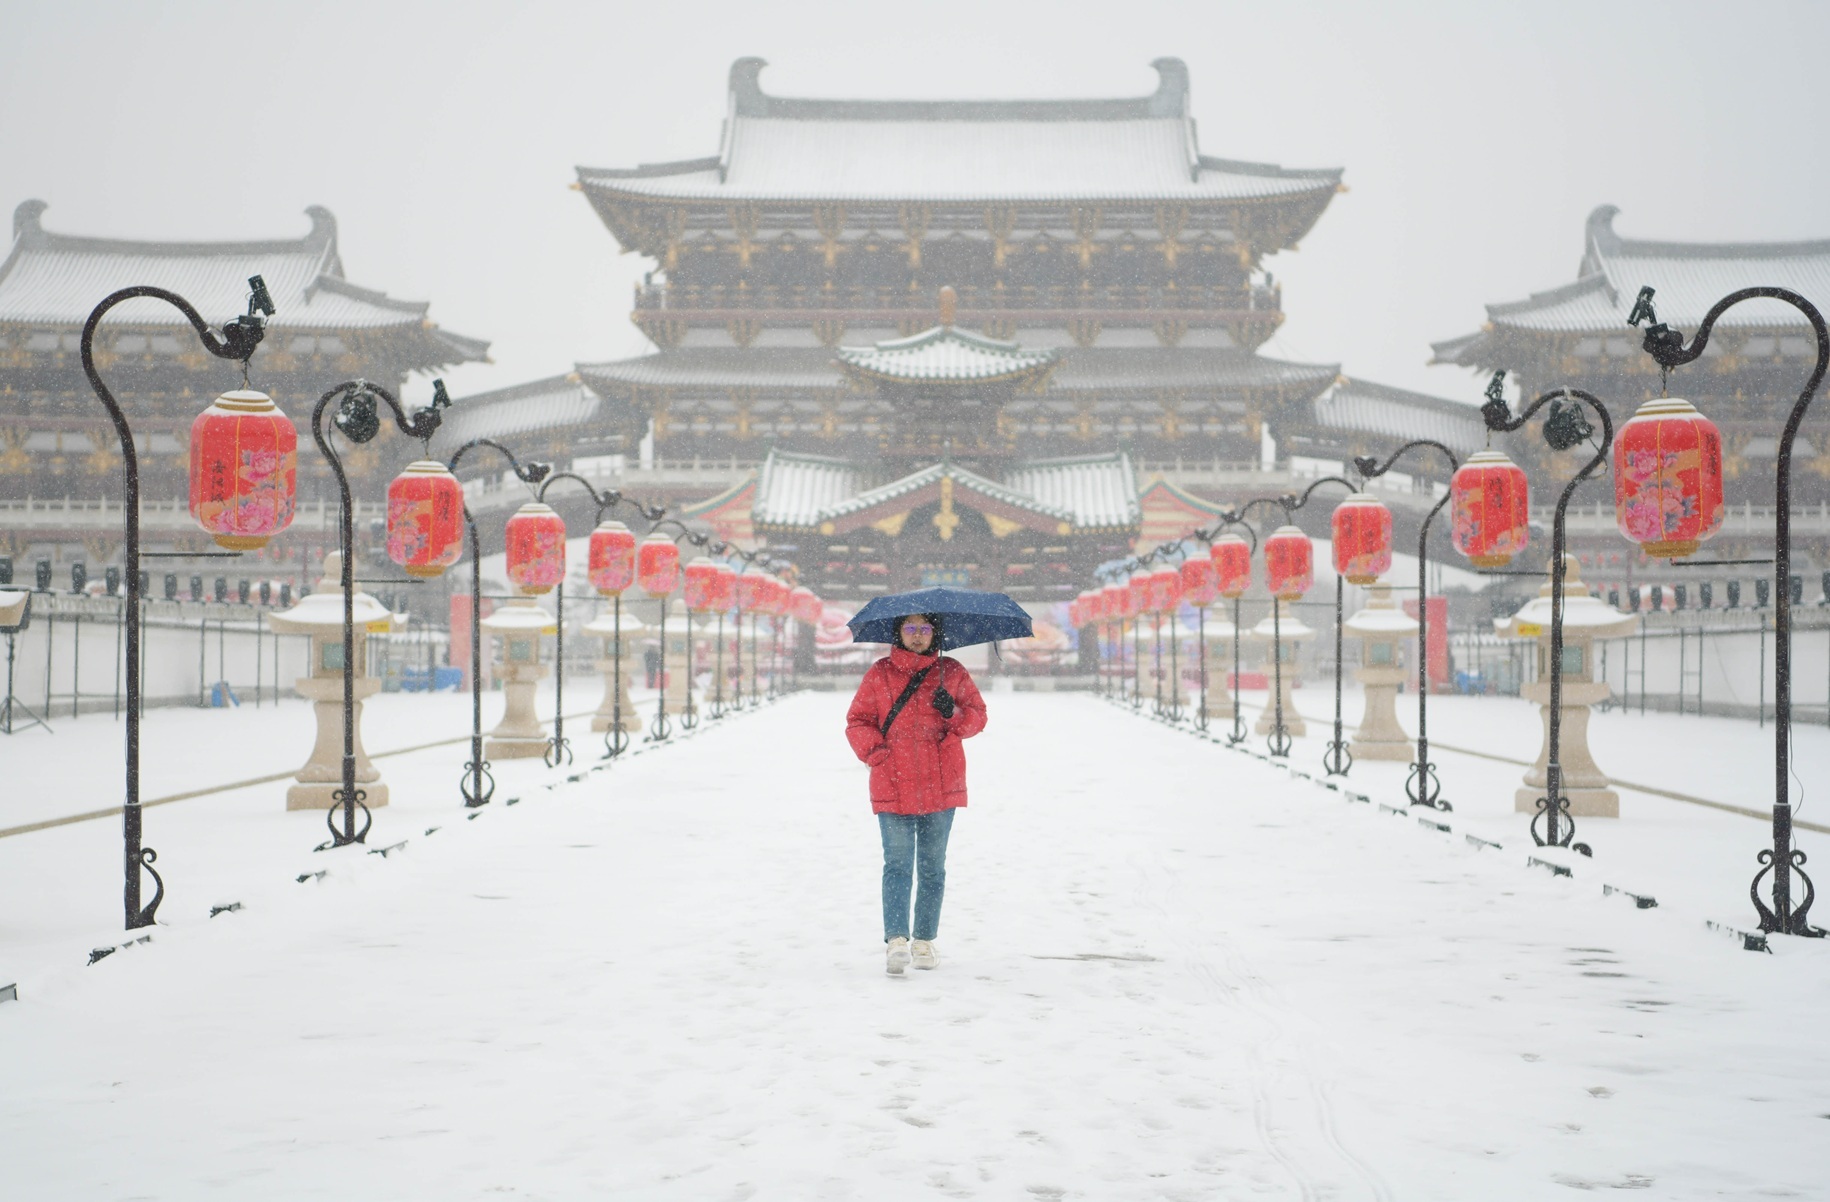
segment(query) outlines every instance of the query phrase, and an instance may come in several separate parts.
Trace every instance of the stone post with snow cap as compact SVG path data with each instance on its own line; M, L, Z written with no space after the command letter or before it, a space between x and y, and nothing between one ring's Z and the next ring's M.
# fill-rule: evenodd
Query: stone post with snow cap
M1368 603L1343 623L1343 630L1362 639L1362 665L1356 674L1363 687L1363 716L1349 747L1354 759L1408 761L1416 758L1413 743L1400 726L1395 710L1396 690L1405 682L1407 674L1400 659L1403 642L1415 638L1419 624L1402 611L1393 600L1391 585L1381 583L1371 586Z
M537 758L546 755L550 739L537 715L535 701L537 683L549 670L541 660L541 637L558 632L553 618L531 597L518 597L503 604L481 622L482 629L500 640L499 675L503 682L505 710L502 720L489 734L484 753L490 759Z
M1638 616L1620 613L1592 594L1580 578L1576 558L1566 554L1563 617L1563 670L1559 749L1563 790L1572 816L1619 817L1619 799L1608 778L1595 763L1589 747L1587 728L1591 706L1611 696L1608 683L1594 680L1594 641L1629 636L1638 629ZM1551 583L1544 584L1539 594L1509 619L1495 619L1495 630L1504 637L1536 639L1538 679L1522 687L1521 694L1540 705L1543 733L1539 752L1515 797L1515 810L1534 814L1547 788L1550 712Z
M618 716L619 700L622 730L630 733L639 732L643 725L630 694L632 678L642 670L641 638L649 628L626 610L621 616L621 665L619 674L617 662L617 625L611 612L602 614L580 628L581 632L603 638L604 655L594 663L604 680L604 695L593 716L591 730L601 733L609 730Z
M1293 613L1289 602L1279 599L1273 602L1279 609L1280 638L1274 638L1273 617L1269 614L1251 629L1249 637L1263 644L1265 650L1264 667L1268 686L1279 677L1274 660L1281 644L1282 663L1281 686L1284 729L1293 738L1306 734L1306 724L1294 705L1293 690L1298 682L1298 662L1301 642L1314 638L1315 631L1307 626ZM1267 736L1274 728L1277 698L1268 695L1266 704L1254 727L1256 733Z
M342 788L343 724L343 595L341 585L342 563L340 552L332 552L324 559L323 574L312 593L289 610L271 615L268 622L277 632L307 634L310 639L309 675L294 682L298 694L314 702L316 739L310 755L287 792L287 810L329 809L338 804L332 796ZM365 804L372 808L388 805L388 788L368 757L362 743L361 722L363 701L380 690L380 682L367 673L368 634L384 633L393 628L396 618L375 597L359 590L351 600L356 628L352 723L356 782L363 787Z

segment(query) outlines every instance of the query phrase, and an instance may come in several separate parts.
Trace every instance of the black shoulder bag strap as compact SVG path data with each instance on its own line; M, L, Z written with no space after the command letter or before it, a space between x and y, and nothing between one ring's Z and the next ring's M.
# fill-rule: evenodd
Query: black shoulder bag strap
M912 675L909 681L890 709L879 732L886 738L891 727L899 714L915 694L935 665L931 665Z

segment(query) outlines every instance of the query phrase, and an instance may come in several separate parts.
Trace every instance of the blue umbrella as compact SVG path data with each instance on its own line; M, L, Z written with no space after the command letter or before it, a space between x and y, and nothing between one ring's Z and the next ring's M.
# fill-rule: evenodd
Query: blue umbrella
M1030 616L1005 594L946 587L935 587L873 598L847 623L855 642L895 643L897 619L914 614L934 614L942 616L942 651L989 642L1033 636Z

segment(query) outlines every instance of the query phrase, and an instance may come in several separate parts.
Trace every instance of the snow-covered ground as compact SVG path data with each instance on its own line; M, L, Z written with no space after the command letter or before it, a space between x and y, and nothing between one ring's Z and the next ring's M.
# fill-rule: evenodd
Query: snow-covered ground
M1457 831L1445 834L1087 696L990 692L991 728L969 745L973 803L955 824L939 971L890 979L881 970L876 832L841 731L844 694L802 694L570 781L536 763L499 764L501 804L467 822L454 787L463 744L382 759L395 803L378 812L370 846L313 854L323 816L283 813L283 781L158 807L145 818L171 888L152 939L85 967L89 947L119 942L119 823L88 821L0 839L0 983L19 981L20 1001L0 1005L0 1182L18 1198L1066 1198L1539 1199L1579 1189L1643 1189L1647 1198L1819 1197L1829 1172L1830 1046L1808 1010L1830 988L1830 947L1783 938L1757 956L1695 920L1704 914L1746 922L1745 883L1764 829L1753 819L1627 792L1620 821L1584 820L1596 857L1568 879L1527 867L1512 798L1520 767L1445 751L1437 758ZM1759 808L1771 747L1749 723L1615 714L1597 719L1597 756L1621 777ZM304 709L149 715L148 798L293 767L306 753ZM88 718L0 744L7 827L116 800L118 727ZM1440 698L1431 725L1443 743L1528 760L1536 718L1517 702ZM465 698L380 697L368 741L377 752L463 733ZM1657 868L1656 910L1601 895L1601 881ZM1389 801L1405 766L1358 764L1347 787ZM1317 777L1323 730L1314 724L1291 758ZM1801 727L1800 773L1810 784L1826 749ZM208 735L208 762L169 749L197 731ZM1298 703L1318 719L1332 700L1311 686ZM1462 829L1509 844L1477 850Z

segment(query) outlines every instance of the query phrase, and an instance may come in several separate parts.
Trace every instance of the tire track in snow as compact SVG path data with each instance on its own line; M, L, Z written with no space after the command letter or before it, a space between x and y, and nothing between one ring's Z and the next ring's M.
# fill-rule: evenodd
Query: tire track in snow
M1310 1176L1299 1159L1280 1146L1271 1126L1275 1088L1294 1074L1307 1097L1314 1133L1329 1152L1358 1178L1374 1202L1392 1202L1392 1193L1377 1172L1340 1139L1331 1094L1333 1080L1319 1072L1309 1047L1293 1036L1282 1016L1288 1006L1267 981L1255 972L1239 946L1218 932L1209 939L1220 947L1224 964L1218 968L1206 957L1202 944L1187 933L1177 916L1190 912L1177 898L1181 877L1160 851L1147 864L1134 855L1131 866L1145 879L1145 900L1164 917L1170 937L1181 946L1192 974L1225 1006L1251 1020L1256 1029L1250 1043L1253 1066L1252 1085L1255 1118L1265 1151L1290 1174L1304 1202L1335 1193ZM1271 1065L1265 1051L1267 1043L1286 1053L1288 1066ZM1159 899L1151 881L1168 881L1168 899Z
M1223 979L1203 954L1197 942L1184 931L1176 916L1179 910L1158 896L1158 882L1168 879L1172 896L1178 877L1160 854L1153 857L1155 863L1145 866L1143 853L1134 853L1130 866L1143 878L1142 899L1163 918L1165 931L1181 951L1183 964L1212 997L1223 1006L1238 1013L1248 1013L1238 997L1243 989ZM1262 1150L1287 1173L1303 1202L1316 1202L1319 1196L1317 1183L1305 1172L1300 1163L1280 1146L1271 1123L1272 1099L1270 1085L1276 1074L1267 1061L1262 1038L1250 1038L1247 1042L1251 1064L1249 1077L1255 1130Z

